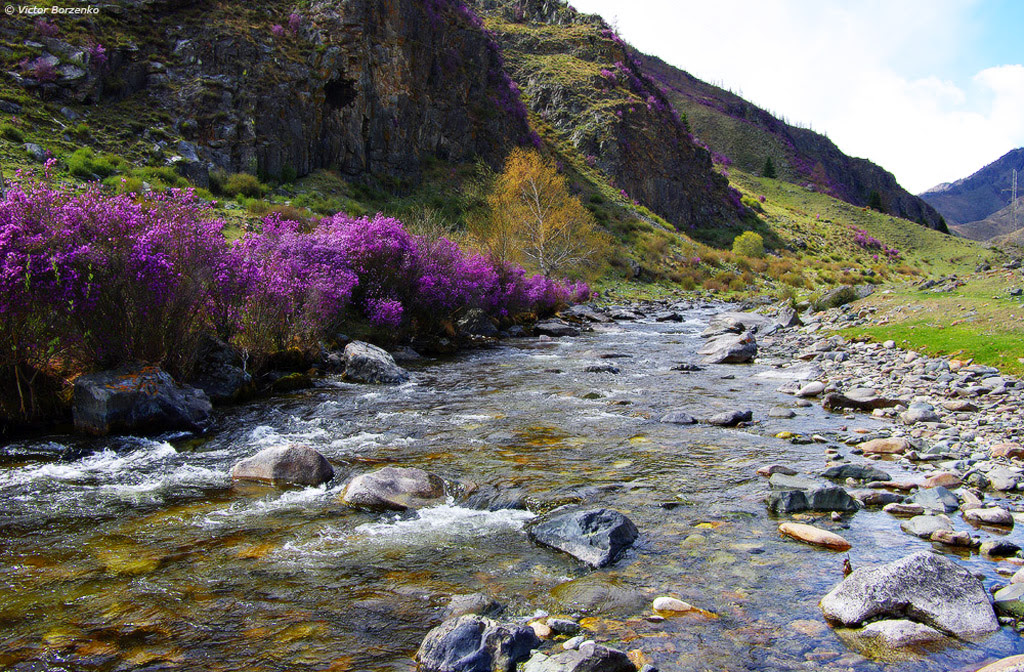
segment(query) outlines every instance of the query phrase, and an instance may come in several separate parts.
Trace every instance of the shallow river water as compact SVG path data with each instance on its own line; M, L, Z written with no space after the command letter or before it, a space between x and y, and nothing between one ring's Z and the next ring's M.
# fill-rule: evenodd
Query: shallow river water
M713 366L692 374L671 370L677 363L697 361L698 335L713 309L694 309L685 323L612 325L574 339L525 339L412 366L414 381L396 388L355 385L327 377L317 389L219 410L215 430L201 439L112 438L101 441L59 436L13 444L0 451L0 669L125 670L162 669L247 670L411 670L413 654L452 594L481 591L496 597L513 617L541 611L578 616L598 637L626 650L638 649L662 670L973 670L993 658L1024 652L1021 638L1009 627L981 641L876 660L862 657L825 623L816 602L842 578L843 555L782 538L764 504L768 486L754 469L775 462L813 472L826 466L822 444L796 445L773 437L782 430L829 435L842 427L880 427L869 415L849 419L810 406L790 420L768 419L768 409L793 400L775 391L780 381L757 376L767 365ZM637 546L611 568L591 571L558 552L534 545L523 531L532 518L565 503L617 508L633 519L642 534ZM406 515L361 513L341 505L339 495L350 476L387 465L423 467L448 479L477 484L476 494ZM325 454L337 470L334 481L322 488L282 489L230 482L230 466L260 449L287 442L304 442ZM853 567L887 561L933 545L900 533L897 520L876 509L849 516L841 526L820 522L851 540ZM679 406L693 411L752 408L756 424L740 429L660 424L658 417ZM705 610L658 622L649 621L651 599L672 594ZM963 553L956 559L995 582L995 563ZM586 373L594 363L614 363L622 373ZM515 500L527 508L487 510Z

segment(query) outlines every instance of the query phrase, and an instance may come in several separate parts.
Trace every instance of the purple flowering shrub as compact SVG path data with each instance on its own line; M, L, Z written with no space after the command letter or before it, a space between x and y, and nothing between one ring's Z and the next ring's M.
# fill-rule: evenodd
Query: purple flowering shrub
M223 236L224 222L209 216L209 207L189 190L172 189L143 197L132 194L113 195L96 185L77 191L52 188L47 182L25 181L20 174L0 204L0 340L9 346L0 350L0 384L26 370L46 370L63 375L135 361L160 363L177 375L188 376L198 341L212 333L244 350L257 368L266 356L285 347L315 348L352 320L365 320L393 335L445 329L468 309L478 308L494 318L510 320L527 313L542 317L570 303L588 300L590 291L585 283L567 283L539 275L528 277L521 267L500 264L485 256L466 252L447 239L432 239L411 235L399 220L379 214L373 218L354 218L342 214L307 225L272 215L232 245Z
M901 256L900 251L895 248L891 248L869 234L864 230L853 227L853 243L862 249L869 251L874 250L880 251L891 261L898 260ZM877 260L878 256L874 254L874 258Z

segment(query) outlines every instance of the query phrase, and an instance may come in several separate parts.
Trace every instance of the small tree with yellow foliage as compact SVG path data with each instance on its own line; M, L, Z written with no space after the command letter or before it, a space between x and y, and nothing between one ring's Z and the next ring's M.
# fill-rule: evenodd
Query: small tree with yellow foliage
M546 160L535 150L516 148L510 154L488 198L489 216L474 227L474 233L493 257L503 262L515 262L547 275L580 274L601 257L607 246L606 235L599 230L591 214L576 197L569 193L565 179L550 160Z

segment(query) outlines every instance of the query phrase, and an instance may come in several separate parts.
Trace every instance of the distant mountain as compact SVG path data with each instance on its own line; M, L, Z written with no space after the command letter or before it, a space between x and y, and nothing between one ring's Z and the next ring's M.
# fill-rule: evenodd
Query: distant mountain
M915 221L947 233L944 218L931 206L902 188L892 174L868 160L846 156L829 138L811 130L792 126L735 94L702 81L656 57L637 54L643 70L658 83L661 90L685 119L692 132L713 151L747 172L762 175L769 158L779 179L809 187L857 206L871 205L888 213Z
M1013 169L1019 170L1024 181L1024 147L1011 151L968 177L949 183L938 185L919 195L944 215L950 225L957 225L957 231L969 238L984 240L993 236L985 234L992 229L992 223L972 225L1007 207L1011 201L1011 186Z
M981 241L987 241L1013 233L1024 227L1024 197L1017 198L1016 220L1014 220L1013 203L981 220L950 226L954 232L966 238Z

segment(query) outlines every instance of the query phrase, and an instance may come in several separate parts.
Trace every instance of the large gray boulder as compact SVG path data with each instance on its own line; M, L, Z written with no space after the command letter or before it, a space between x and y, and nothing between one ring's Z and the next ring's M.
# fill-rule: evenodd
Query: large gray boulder
M959 638L977 637L996 631L999 626L987 592L979 579L958 564L942 556L924 550L891 563L876 567L857 569L826 595L820 603L825 618L832 623L855 627L880 618L910 619Z
M522 668L523 672L636 672L636 667L625 652L603 646L592 641L583 642L577 649L571 649L552 655L535 653Z
M942 513L950 513L956 511L959 507L959 501L955 494L941 486L936 486L938 487L922 489L909 498L909 502L921 505L927 510Z
M528 533L531 538L540 544L560 550L596 568L607 566L616 560L620 554L633 544L638 536L638 530L629 518L617 511L602 509L571 512L553 517L532 527Z
M114 433L147 433L170 430L202 431L208 423L212 409L211 400L200 390L179 384L167 373L157 367L140 365L80 376L75 382L73 396L73 414L75 429L94 435Z
M491 320L482 309L476 308L471 308L458 320L457 325L462 333L473 336L492 337L498 336L499 331Z
M277 483L286 483L313 486L328 482L333 478L334 470L325 457L313 448L302 445L288 445L267 448L248 458L241 460L233 466L231 473L232 479Z
M406 382L409 378L408 372L397 365L390 353L376 346L360 341L353 341L346 346L344 350L345 370L344 375L346 379L356 382L394 384Z
M531 651L540 645L540 640L531 627L509 623L502 623L477 615L465 615L445 621L427 634L416 654L420 672L514 672L518 663L528 659Z
M739 363L746 363L752 361L757 356L757 344L752 334L748 332L734 335L729 334L718 337L710 341L697 352L704 356L703 363L708 364Z
M386 467L374 472L360 475L351 480L344 491L342 498L345 503L355 507L376 510L394 510L398 511L425 506L436 503L445 497L445 481L437 476L417 468L406 468Z
M775 513L780 514L796 513L809 510L819 511L856 512L861 506L844 488L806 477L781 473L773 473L768 480L771 488L768 500L768 508Z

